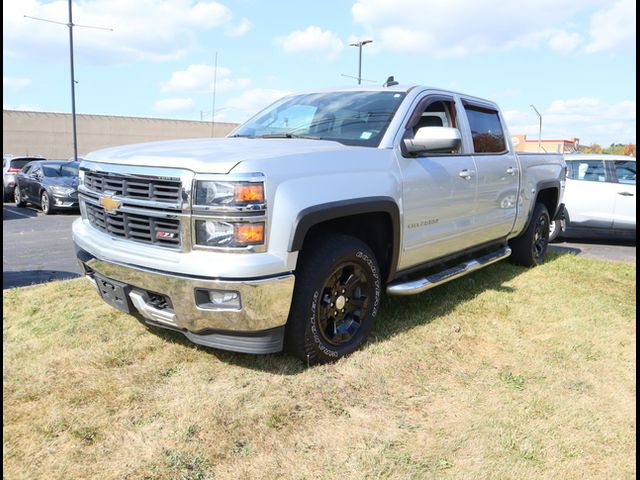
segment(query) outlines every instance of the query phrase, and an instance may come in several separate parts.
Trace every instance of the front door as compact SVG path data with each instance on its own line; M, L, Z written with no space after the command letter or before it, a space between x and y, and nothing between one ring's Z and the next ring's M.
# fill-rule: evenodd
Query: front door
M615 193L615 198L613 228L617 230L636 230L636 161L635 160L617 160L613 161L616 182Z
M473 228L473 221L476 195L477 173L473 156L465 153L462 147L457 151L411 156L399 149L398 158L403 180L403 249L399 261L399 268L404 269L440 257L463 250L476 243L469 233ZM455 98L445 95L422 97L408 124L405 139L413 136L418 128L439 127L457 127Z

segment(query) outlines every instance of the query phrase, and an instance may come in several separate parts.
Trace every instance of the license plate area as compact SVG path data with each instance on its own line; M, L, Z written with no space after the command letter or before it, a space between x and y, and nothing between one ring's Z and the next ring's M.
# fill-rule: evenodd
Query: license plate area
M96 282L98 289L103 300L110 305L126 313L130 313L134 310L129 295L130 288L127 284L113 280L96 273L94 273L93 277Z

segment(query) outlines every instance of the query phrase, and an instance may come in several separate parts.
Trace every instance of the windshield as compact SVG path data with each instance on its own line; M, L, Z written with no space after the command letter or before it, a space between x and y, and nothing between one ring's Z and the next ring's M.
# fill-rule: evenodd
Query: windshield
M42 165L44 176L49 177L71 177L78 176L78 164L59 164L57 165Z
M378 146L399 105L406 95L401 92L385 91L383 92L339 92L304 94L285 98L263 111L240 127L233 136L257 138L294 138L301 137L336 141L347 145L370 146Z

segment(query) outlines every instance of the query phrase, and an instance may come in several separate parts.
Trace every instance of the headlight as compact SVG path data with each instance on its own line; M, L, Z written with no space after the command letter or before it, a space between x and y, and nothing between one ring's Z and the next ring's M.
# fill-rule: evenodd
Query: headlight
M264 244L264 234L265 226L264 222L228 222L217 220L196 220L196 244L205 246L216 247L225 247L236 248Z
M209 206L232 207L254 207L262 209L264 202L264 184L261 182L235 182L213 181L197 181L196 186L195 205L207 207Z
M74 188L58 186L51 186L50 188L54 194L65 196L71 195L75 190Z

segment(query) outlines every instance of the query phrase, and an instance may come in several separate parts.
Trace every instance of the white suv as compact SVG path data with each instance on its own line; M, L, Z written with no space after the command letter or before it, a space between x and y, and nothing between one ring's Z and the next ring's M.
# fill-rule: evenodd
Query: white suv
M592 236L602 235L635 238L636 232L636 158L627 156L599 154L573 154L565 156L568 169L564 199L565 207L564 219L559 219L551 224L550 241L562 233L569 235Z

